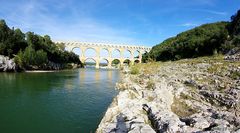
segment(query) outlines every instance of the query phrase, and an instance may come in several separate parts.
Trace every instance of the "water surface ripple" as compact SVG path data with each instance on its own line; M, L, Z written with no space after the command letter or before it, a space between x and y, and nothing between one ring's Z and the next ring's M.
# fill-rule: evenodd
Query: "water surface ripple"
M85 133L94 132L108 106L109 106L113 98L117 93L114 87L120 76L118 70L114 70L78 69L79 70L74 70L46 73L0 73L0 132L3 133Z

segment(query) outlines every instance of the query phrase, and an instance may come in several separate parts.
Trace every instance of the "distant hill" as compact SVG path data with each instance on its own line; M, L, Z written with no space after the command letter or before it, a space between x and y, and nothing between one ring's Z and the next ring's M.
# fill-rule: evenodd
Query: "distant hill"
M205 24L190 30L184 32L179 34L175 37L170 38L155 46L152 49L149 53L143 55L143 62L146 62L148 60L162 61L171 60L177 60L185 58L192 58L201 56L212 55L218 53L225 53L234 48L239 48L240 40L240 11L238 11L237 14L232 16L231 18L231 22L218 22L209 24Z

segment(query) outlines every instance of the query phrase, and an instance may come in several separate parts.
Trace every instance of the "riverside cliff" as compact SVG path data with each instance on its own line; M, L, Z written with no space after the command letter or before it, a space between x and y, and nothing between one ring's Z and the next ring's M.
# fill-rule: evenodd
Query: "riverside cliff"
M156 63L140 64L131 68L129 70L125 69L121 82L117 83L116 87L119 91L119 93L114 99L98 127L96 133L110 133L108 132L125 133L127 132L132 133L146 133L179 132L183 133L190 132L212 132L216 133L225 132L240 132L240 63L238 60L239 54L234 55L228 55L224 60L224 56L204 57L193 59L188 59L171 62L160 62Z

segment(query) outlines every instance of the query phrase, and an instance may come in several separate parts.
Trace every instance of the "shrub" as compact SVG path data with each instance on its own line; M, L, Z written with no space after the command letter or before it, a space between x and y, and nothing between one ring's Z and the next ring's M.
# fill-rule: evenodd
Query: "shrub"
M137 75L135 74L139 74L139 68L135 66L132 66L130 69L130 74Z

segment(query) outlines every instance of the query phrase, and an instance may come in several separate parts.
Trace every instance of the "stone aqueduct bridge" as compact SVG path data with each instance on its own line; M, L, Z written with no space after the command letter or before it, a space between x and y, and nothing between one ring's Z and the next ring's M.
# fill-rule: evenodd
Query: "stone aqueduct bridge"
M151 49L151 47L147 47L134 45L123 45L115 44L97 43L79 42L59 42L57 43L62 43L64 44L66 49L70 51L71 51L75 48L80 48L81 52L81 55L79 55L80 60L83 64L88 59L92 59L94 60L96 64L96 68L99 68L100 61L102 60L106 60L108 64L108 68L111 68L112 61L116 59L118 59L120 62L120 66L122 66L123 65L125 60L129 59L131 64L132 64L136 61L140 62L141 63L142 58L142 54L146 53L144 52L149 52ZM94 49L96 52L96 57L86 57L85 55L85 51L88 49ZM104 49L108 51L108 56L106 57L101 57L100 55L100 51ZM114 50L118 50L120 54L120 57L116 58L115 59L112 55ZM129 51L131 56L128 58L124 57L123 53L125 52L123 51ZM139 54L137 58L135 56L134 58L134 53L136 50Z

